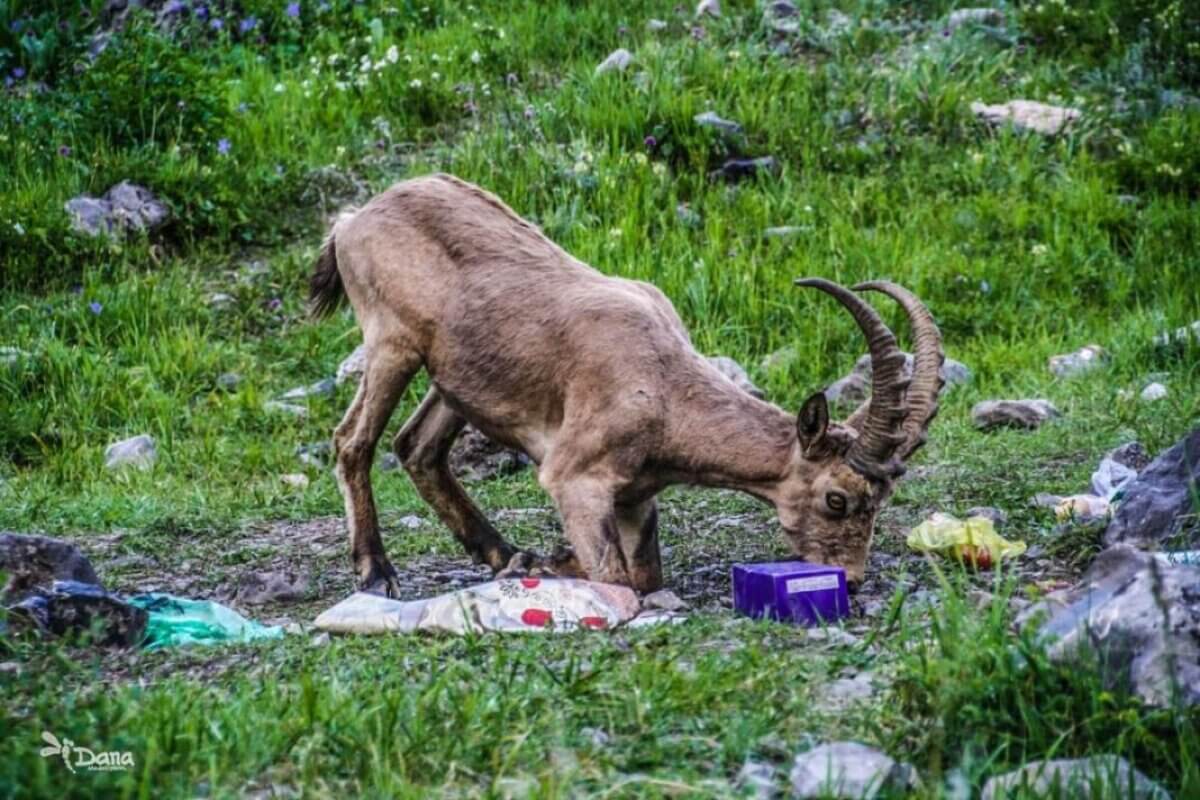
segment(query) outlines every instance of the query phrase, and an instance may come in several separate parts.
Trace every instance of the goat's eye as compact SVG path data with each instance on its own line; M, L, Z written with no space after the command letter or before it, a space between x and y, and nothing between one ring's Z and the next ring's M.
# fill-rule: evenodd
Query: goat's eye
M839 514L845 514L847 507L846 497L842 494L835 492L830 492L825 496L826 503L830 510Z

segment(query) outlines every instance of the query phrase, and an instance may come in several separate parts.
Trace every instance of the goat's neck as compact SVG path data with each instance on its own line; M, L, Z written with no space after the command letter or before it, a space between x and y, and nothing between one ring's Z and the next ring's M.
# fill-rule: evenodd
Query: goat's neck
M772 500L773 489L788 474L797 442L795 417L781 409L751 396L718 375L706 376L682 388L671 408L673 436L665 459L672 482L741 490L766 500Z

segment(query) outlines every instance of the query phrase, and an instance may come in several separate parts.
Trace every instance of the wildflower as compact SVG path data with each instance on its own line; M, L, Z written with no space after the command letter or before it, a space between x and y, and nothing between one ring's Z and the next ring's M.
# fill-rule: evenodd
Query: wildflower
M509 72L506 76L505 80L507 85L512 86L516 85L519 81L519 77L514 73Z
M217 152L221 155L227 155L231 149L231 144L229 140L225 138L220 138L217 144Z
M476 64L480 64L482 57L478 50L474 50L470 55L470 59L471 63Z
M287 5L285 11L286 15L290 18L299 18L300 14L300 4L297 2L292 2Z
M282 300L279 298L272 298L268 301L267 306L268 310L274 311L279 309L282 305Z
M208 18L209 11L206 5L202 5L195 8L194 14L197 19L203 20Z
M281 83L277 83L274 87L274 93L283 93L285 90L285 86Z
M652 150L656 148L658 143L656 138L652 135L647 135L644 139L644 145L648 150Z
M70 146L64 144L59 146L58 150L58 154L62 157L67 157L71 155L72 150Z
M435 71L431 73L430 78L431 76L431 80L435 81L440 80L441 76L440 73Z
M536 112L534 107L531 105L527 105L524 110L524 116L526 120L532 120L535 116Z
M622 234L622 229L614 227L609 230L608 234L611 239L617 239L621 238Z
M667 171L666 165L660 162L656 162L652 167L652 171L656 177L660 177L664 176Z
M15 79L20 80L24 78L26 74L26 70L22 67L15 67L12 71L12 75Z
M386 56L387 61L393 64L397 63L399 59L399 54L398 47L393 44L387 49Z
M94 301L88 305L89 310L95 315L99 315L103 308L102 304L98 302Z
M219 18L213 18L210 22L210 28L216 31L222 30L224 26L224 21Z
M23 236L25 234L25 230L20 223L13 223L13 229L19 236Z
M422 82L420 79L414 78L408 84L410 88L415 89L420 89L422 86Z
M1048 251L1047 245L1040 243L1035 243L1031 248L1031 254L1036 257L1044 256Z
M637 153L634 157L635 163L639 166L645 166L650 161L645 153Z
M257 17L252 16L242 19L239 25L239 32L243 34L248 33L256 28L258 24Z
M473 115L477 113L478 108L473 100L467 100L463 105L463 109L465 113Z

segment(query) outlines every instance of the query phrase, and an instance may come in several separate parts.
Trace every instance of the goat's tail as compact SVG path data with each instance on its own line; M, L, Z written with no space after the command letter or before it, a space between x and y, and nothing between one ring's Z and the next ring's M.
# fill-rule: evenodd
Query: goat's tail
M309 312L311 316L318 319L329 315L341 304L345 297L343 284L338 268L334 235L332 230L323 244L310 279Z

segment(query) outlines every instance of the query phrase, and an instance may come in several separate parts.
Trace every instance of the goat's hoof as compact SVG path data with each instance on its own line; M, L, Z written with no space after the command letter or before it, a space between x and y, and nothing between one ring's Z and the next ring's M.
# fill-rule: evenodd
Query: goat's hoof
M520 551L513 555L506 567L498 571L495 576L496 579L527 577L545 577L586 578L572 548L559 546L550 556L542 556L529 551Z
M394 599L400 598L400 588L396 571L392 565L385 558L377 561L373 560L364 575L360 572L361 577L358 582L358 591L383 596Z

